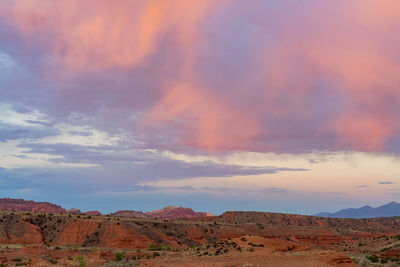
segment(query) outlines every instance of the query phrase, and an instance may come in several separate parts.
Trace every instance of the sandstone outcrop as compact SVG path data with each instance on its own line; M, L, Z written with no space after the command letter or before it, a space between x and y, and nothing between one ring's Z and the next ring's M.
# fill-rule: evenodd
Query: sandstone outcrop
M111 216L120 217L137 218L151 218L151 217L147 215L142 212L138 211L124 210L120 210L109 214Z
M59 213L64 213L68 212L65 209L58 205L47 202L36 202L31 200L15 199L6 198L2 198L1 200L0 198L0 210L21 211L36 212Z
M164 220L179 219L198 218L207 217L207 213L203 212L196 212L189 208L170 206L168 206L160 210L154 210L150 212L146 212L146 216L147 215L152 218Z
M87 211L82 214L93 216L102 216L102 214L98 211Z

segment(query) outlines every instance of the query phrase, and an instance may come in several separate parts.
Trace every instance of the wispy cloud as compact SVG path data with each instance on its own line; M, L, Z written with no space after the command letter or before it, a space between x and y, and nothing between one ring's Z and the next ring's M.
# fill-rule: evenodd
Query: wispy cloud
M394 182L390 181L379 181L378 183L381 185L389 185L396 184Z

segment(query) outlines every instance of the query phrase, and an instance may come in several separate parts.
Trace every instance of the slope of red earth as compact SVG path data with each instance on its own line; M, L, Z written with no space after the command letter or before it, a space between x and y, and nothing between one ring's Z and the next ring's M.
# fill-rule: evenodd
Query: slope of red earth
M355 266L352 261L362 264L367 260L367 256L375 254L379 258L392 257L394 261L399 255L397 248L400 247L400 217L356 220L257 212L227 212L220 216L173 220L103 216L1 211L0 216L0 262L11 265L15 259L25 262L30 261L29 266L50 266L49 261L53 259L60 266L77 266L74 256L84 256L88 266L99 266L116 260L115 252L123 251L128 261L137 263L141 266Z

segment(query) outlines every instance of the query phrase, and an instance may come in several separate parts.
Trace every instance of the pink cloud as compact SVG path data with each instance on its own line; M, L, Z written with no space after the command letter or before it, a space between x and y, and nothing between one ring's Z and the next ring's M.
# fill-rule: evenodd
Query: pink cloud
M386 149L388 140L399 136L400 75L399 40L396 33L400 27L399 4L397 0L373 1L329 1L322 4L316 1L298 4L229 1L191 0L108 1L100 0L94 5L87 1L40 1L30 0L23 3L7 1L0 4L0 16L18 29L27 42L47 47L54 61L46 67L56 65L76 73L102 73L110 69L125 72L140 69L147 74L143 94L153 91L156 99L147 103L138 122L143 132L155 128L178 139L180 144L216 150L243 149L257 150L306 149L351 149L377 151ZM124 88L121 93L129 93L130 88Z
M28 0L23 2L8 1L0 3L0 12L6 20L15 25L28 40L34 39L51 49L55 59L60 61L70 69L79 71L96 70L113 67L128 67L143 64L149 55L155 53L162 38L167 32L175 32L177 45L186 45L196 40L196 25L207 13L216 4L209 0L200 1L190 0L163 0L131 1L119 0L111 2L106 0L100 0L95 3L88 1L70 0L72 1Z

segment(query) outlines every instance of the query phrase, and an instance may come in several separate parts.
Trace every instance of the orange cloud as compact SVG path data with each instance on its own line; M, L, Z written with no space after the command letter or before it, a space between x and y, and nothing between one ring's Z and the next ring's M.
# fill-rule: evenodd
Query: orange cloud
M251 141L258 133L258 127L255 121L254 114L250 111L245 111L240 107L234 106L215 95L208 93L202 88L197 87L198 84L190 82L184 82L174 85L143 120L144 126L162 123L163 124L169 124L175 128L186 145L206 148L214 150L237 149L243 149L248 148Z
M44 43L52 50L54 58L63 62L69 69L82 71L103 69L113 67L129 67L141 64L151 55L156 52L158 44L166 34L172 32L176 35L177 43L184 46L195 40L197 23L206 15L208 10L215 5L214 1L208 0L199 1L195 0L159 0L133 1L117 0L112 2L107 0L87 1L74 0L62 1L40 0L28 0L23 2L17 1L0 3L0 12L8 21L12 23L29 39L39 36L39 42Z

